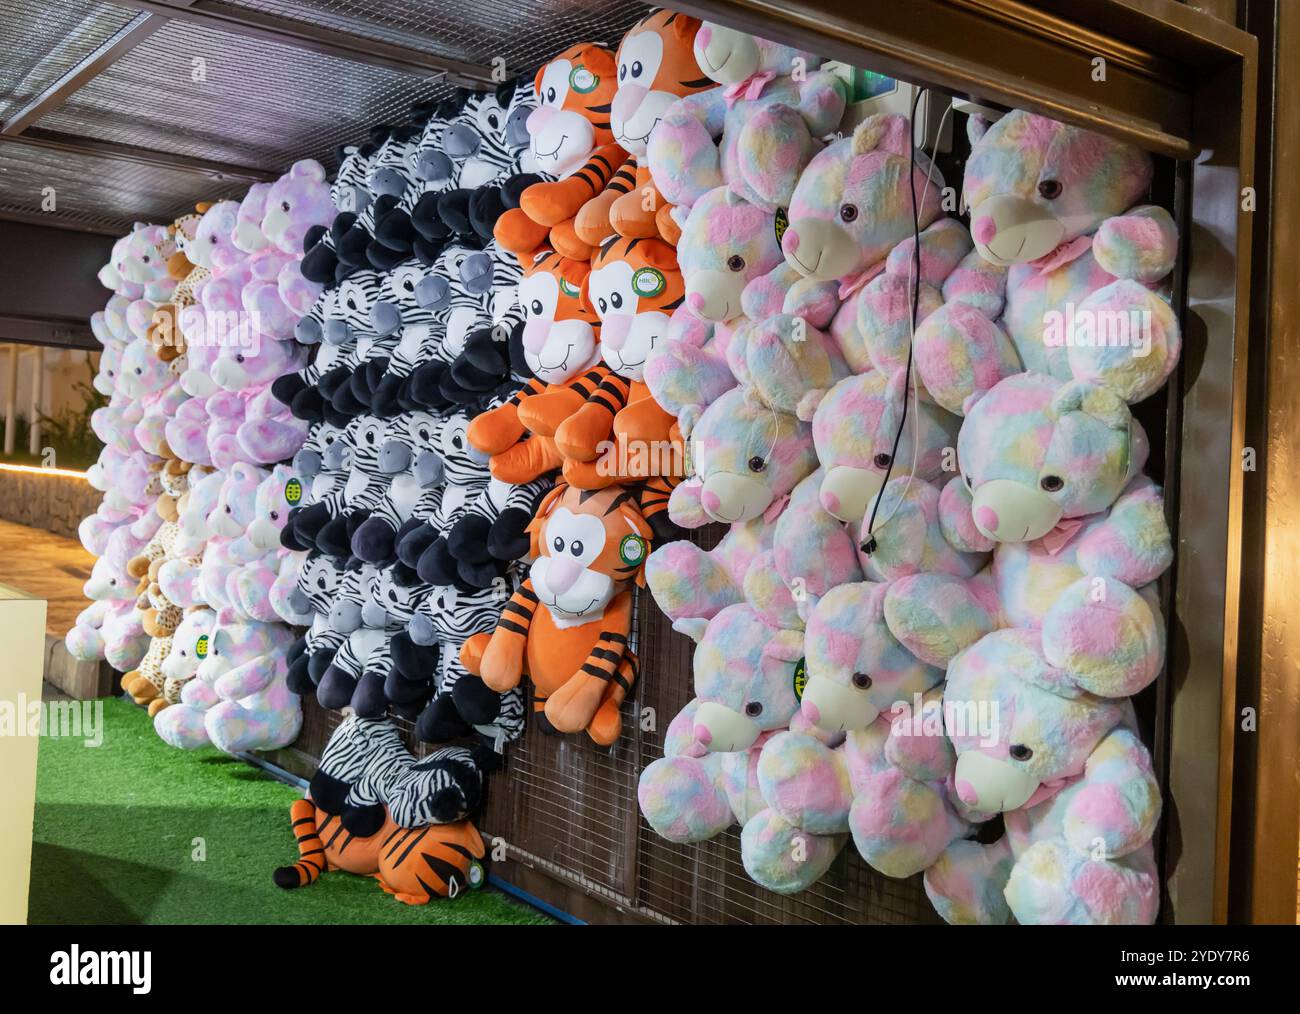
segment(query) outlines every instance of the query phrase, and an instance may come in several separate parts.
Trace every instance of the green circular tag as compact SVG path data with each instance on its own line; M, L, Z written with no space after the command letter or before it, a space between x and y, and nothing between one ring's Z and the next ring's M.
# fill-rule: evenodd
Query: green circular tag
M795 665L793 672L793 689L797 701L801 701L808 677L807 678L805 659L801 657Z
M206 658L209 650L209 637L206 633L198 637L195 644L195 656L201 659Z
M775 237L779 247L789 223L789 219L786 209L782 208L777 208L774 219L774 229Z
M579 94L587 94L595 90L601 79L584 65L579 64L572 69L569 78L570 87Z
M486 882L486 872L482 863L478 860L472 860L469 868L467 877L469 886L472 890L476 890L482 887Z
M662 272L652 267L642 267L635 272L632 281L632 287L638 296L647 298L657 296L663 292L666 287L666 279Z
M287 502L291 505L296 505L302 500L303 490L301 482L295 478L290 478L286 484L285 489L285 497Z
M559 283L561 291L566 295L572 298L577 298L579 295L579 289L563 278L559 278Z
M630 534L623 537L619 549L620 557L625 564L631 566L639 565L644 559L646 554L646 541L638 535Z

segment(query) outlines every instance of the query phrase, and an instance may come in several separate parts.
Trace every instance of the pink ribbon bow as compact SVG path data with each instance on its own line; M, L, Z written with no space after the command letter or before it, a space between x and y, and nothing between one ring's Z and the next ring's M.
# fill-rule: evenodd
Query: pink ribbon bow
M842 301L846 300L872 279L883 272L885 268L885 262L882 260L870 267L859 275L840 280L838 298Z
M1062 519L1054 528L1041 538L1040 542L1050 555L1056 555L1067 545L1083 524L1082 519Z
M759 98L766 84L776 77L775 71L760 71L741 81L726 87L723 92L723 96L729 109L740 99L751 100Z
M1047 274L1066 264L1078 258L1088 251L1092 244L1092 236L1082 236L1061 244L1049 253L1031 262L1032 266L1037 267L1039 276Z

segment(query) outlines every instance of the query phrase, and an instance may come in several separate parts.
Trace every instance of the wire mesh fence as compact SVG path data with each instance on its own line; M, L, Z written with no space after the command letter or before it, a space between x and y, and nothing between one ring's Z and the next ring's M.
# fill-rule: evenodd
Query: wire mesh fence
M674 630L646 592L638 595L635 643L641 663L641 678L623 709L624 733L613 748L600 748L584 736L551 736L540 733L532 722L523 738L507 748L504 770L490 777L486 806L478 823L485 836L503 839L508 857L582 893L598 905L629 912L649 921L696 924L906 924L938 921L917 877L900 881L880 876L863 863L849 843L824 877L808 891L786 897L758 887L742 867L738 827L699 845L677 845L658 837L641 816L636 798L640 771L663 754L663 733L674 715L692 698L692 641ZM310 703L296 749L307 756L318 756L341 717ZM722 533L712 528L693 534L693 540L710 547ZM414 752L423 753L425 748L413 740L411 724L399 721Z

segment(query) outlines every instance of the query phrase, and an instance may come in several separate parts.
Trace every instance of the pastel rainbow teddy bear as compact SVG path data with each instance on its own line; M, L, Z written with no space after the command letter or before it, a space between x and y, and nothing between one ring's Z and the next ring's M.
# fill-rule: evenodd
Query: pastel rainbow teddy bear
M936 400L956 412L968 396L1021 369L1106 385L1133 404L1158 390L1175 366L1182 346L1179 325L1168 300L1168 284L1178 247L1177 229L1167 210L1139 203L1150 188L1153 159L1137 147L1017 109L992 124L976 116L967 123L973 146L965 171L963 198L971 213L971 230L979 255L996 270L997 287L975 302L960 297L949 301L917 330L915 355L918 373Z
M674 311L667 333L651 352L645 366L644 379L658 405L679 418L688 407L700 411L738 383L727 358L732 334L747 321L742 295L748 285L783 264L776 215L747 202L723 185L699 197L685 216L676 250L685 292L683 305Z
M960 643L978 614L987 629L1010 626L1036 629L1055 639L1064 654L1050 656L1053 663L1096 683L1143 686L1155 678L1150 648L1163 652L1164 630L1153 582L1170 566L1172 550L1159 487L1141 473L1147 454L1146 435L1119 394L1089 382L1060 380L1030 372L1005 379L972 404L957 440L961 475L945 485L939 500L939 523L945 541L963 552L994 553L986 576L969 582L949 574L912 574L890 585L890 616L895 633L921 655L928 645ZM1142 649L1132 656L1116 650L1121 641Z
M672 842L689 843L710 840L734 824L741 824L742 857L749 876L768 889L788 894L805 889L821 877L844 845L845 833L817 834L798 829L769 809L759 790L757 769L766 744L800 717L795 681L804 653L803 624L786 589L775 578L769 553L756 555L744 583L745 596L692 629L697 642L693 662L695 696L673 720L665 733L664 757L648 765L637 784L640 808L655 832Z
M135 607L137 582L129 576L123 566L102 555L95 563L82 591L91 604L79 614L65 641L71 655L80 660L105 659L117 671L124 672L137 666L148 648L148 640Z
M697 30L692 48L699 67L718 87L684 96L667 110L649 138L647 162L664 198L675 204L689 206L713 188L725 184L750 203L773 212L787 207L801 173L821 146L821 139L837 129L846 105L846 84L832 72L820 70L822 60L809 52L782 45L706 21Z
M689 413L681 421L683 436L690 441L690 457L693 473L672 491L668 513L674 524L693 529L718 520L732 526L716 547L709 551L687 541L672 542L655 550L646 561L646 579L657 604L679 630L693 629L726 606L743 600L743 582L754 557L772 546L774 525L798 482L817 468L809 424L762 404L746 388L736 387L724 394L701 414Z
M280 748L293 741L301 726L300 700L286 686L285 650L294 635L283 623L261 623L241 618L233 608L218 609L214 624L201 653L194 675L183 687L179 705L162 710L155 718L155 729L166 742L181 749L194 749L210 743L227 753Z
M1159 909L1159 881L1151 840L1160 816L1161 798L1150 755L1139 737L1132 707L1123 696L1140 689L1140 681L1112 681L1104 671L1082 672L1067 664L1073 652L1066 633L1013 628L994 631L958 655L949 666L945 697L948 734L956 752L955 791L966 804L1002 814L1006 834L993 844L956 840L925 873L925 888L937 911L949 922L1047 924L1150 924ZM1137 628L1114 629L1116 654L1146 659L1145 671L1153 678L1162 663L1160 646L1146 643ZM998 715L992 734L968 716Z
M851 834L859 853L875 870L893 877L913 876L933 864L950 844L968 835L972 815L948 787L957 760L944 733L941 706L944 670L918 659L892 635L885 615L887 584L867 581L839 585L820 598L810 612L804 643L806 678L801 701L801 718L823 738L794 730L773 736L764 747L756 768L757 784L767 805L786 822L811 834ZM825 741L830 734L841 734L842 742Z

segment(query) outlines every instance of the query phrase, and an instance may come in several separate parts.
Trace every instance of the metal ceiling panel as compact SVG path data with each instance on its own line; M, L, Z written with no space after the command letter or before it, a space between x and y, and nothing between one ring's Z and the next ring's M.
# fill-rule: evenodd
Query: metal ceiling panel
M79 226L87 230L124 234L135 220L170 221L196 200L229 198L247 190L247 184L237 182L215 185L192 174L99 157L77 155L17 145L0 145L0 219L9 216L33 222ZM53 188L53 211L41 207L50 193L46 188Z
M86 3L79 0L0 0L0 92L0 121L7 120L14 110L20 108L105 44L135 18L135 12L99 3Z
M268 14L386 43L398 44L434 55L492 67L494 58L503 57L508 74L530 73L551 56L577 41L595 41L614 46L625 30L648 11L647 5L636 0L493 0L468 4L459 0L223 0L222 7Z
M61 108L39 120L40 129L238 164L282 171L300 157L327 159L335 146L363 136L367 127L376 122L401 120L412 101L440 97L450 86L422 77L302 51L286 45L246 38L183 22L172 22L75 93Z

